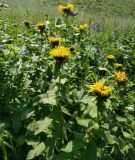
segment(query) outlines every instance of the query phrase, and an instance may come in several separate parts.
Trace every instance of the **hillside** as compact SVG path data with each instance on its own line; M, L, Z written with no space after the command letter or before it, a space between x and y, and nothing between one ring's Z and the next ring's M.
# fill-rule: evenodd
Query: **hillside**
M18 0L5 0L4 2L10 6L10 10L2 11L0 13L2 16L0 17L6 17L8 16L13 17L39 19L43 19L46 14L50 15L52 17L56 17L61 15L57 10L57 5L65 3L72 3L76 4L76 12L78 12L80 16L75 18L78 19L76 20L89 22L91 20L96 22L101 23L101 22L110 26L117 26L117 25L121 27L130 27L135 25L134 21L135 17L135 1L133 0L70 0L66 1L60 0L22 0L24 1Z

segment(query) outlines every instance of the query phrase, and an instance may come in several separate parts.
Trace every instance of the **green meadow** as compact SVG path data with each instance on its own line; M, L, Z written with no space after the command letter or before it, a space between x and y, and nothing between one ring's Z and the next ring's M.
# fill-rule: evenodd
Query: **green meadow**
M75 3L76 5L76 12L79 13L79 16L75 18L77 21L82 22L86 22L101 23L107 27L111 27L120 28L120 30L128 29L129 30L133 30L135 27L135 1L133 0L69 0L68 3ZM18 0L5 0L4 2L8 4L9 4L10 9L5 10L0 12L1 16L4 18L8 17L15 18L31 19L32 20L44 19L44 18L46 14L52 17L59 17L60 15L58 11L57 12L57 7L61 2L62 4L66 3L66 1L58 0L22 0L24 1Z

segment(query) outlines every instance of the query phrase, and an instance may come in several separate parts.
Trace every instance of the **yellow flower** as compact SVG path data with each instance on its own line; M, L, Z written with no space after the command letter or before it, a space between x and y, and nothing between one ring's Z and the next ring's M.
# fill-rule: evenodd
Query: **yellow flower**
M125 72L123 71L124 72L118 71L120 72L115 72L116 79L118 83L123 83L129 80L128 79L128 78Z
M58 37L48 37L49 42L54 43L58 43L62 41L62 39Z
M56 48L51 50L49 54L54 58L57 59L64 59L68 58L71 54L70 48L64 47L65 46L60 46Z
M115 61L116 59L117 58L113 55L108 55L107 58L108 61Z
M112 91L109 87L104 85L101 80L97 82L92 85L90 85L89 90L91 92L92 92L101 97L107 98L109 95L110 97L110 95Z
M88 25L86 24L82 24L78 27L81 29L89 28L88 27Z
M88 28L88 24L81 24L78 28L74 29L78 32L82 31L87 28Z
M63 11L67 8L65 6L61 5L59 5L58 8L59 11Z
M114 67L118 69L118 68L122 68L123 66L123 65L119 63L115 63L114 66Z
M68 13L73 11L75 7L74 4L68 4L66 5L60 5L58 6L58 10L63 12Z
M35 30L42 31L44 30L46 26L45 22L39 22L41 23L37 23L35 27L37 29Z
M68 4L67 7L68 10L73 11L75 7L74 4Z

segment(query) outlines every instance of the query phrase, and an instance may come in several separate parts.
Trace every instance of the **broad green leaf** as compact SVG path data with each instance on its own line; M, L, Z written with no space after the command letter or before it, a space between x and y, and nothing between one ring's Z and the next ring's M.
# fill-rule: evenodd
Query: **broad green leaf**
M69 142L68 143L68 144L63 148L61 150L68 153L72 152L73 146L73 142L71 141Z
M104 103L107 109L110 107L111 103L110 99L107 99Z
M133 138L133 135L127 132L124 131L122 132L124 137L129 139Z
M81 102L85 104L88 104L90 101L90 96L86 95L82 98Z
M56 105L56 92L58 88L56 87L55 86L52 90L51 88L53 87L51 85L50 90L49 89L46 93L39 95L40 99L40 101L38 102L45 104Z
M77 122L80 126L87 127L89 126L90 119L82 119L78 118L77 121Z
M99 124L95 122L94 123L91 127L90 125L90 128L91 130L96 131L99 129Z
M111 145L115 144L119 144L117 137L113 135L111 135L109 131L107 132L105 132L105 134L109 144Z
M40 155L45 149L45 144L43 142L34 147L34 149L29 151L28 156L27 154L27 159L25 160L30 160Z
M45 104L56 105L56 94L48 92L39 96L40 97L40 101L38 102Z
M51 119L47 117L43 120L37 121L38 128L35 132L35 136L36 135L42 132L49 134L51 133L51 130L48 128L52 126L52 119Z
M84 139L84 134L75 134L75 139L73 139L73 140L68 142L66 146L64 146L61 150L64 152L69 154L64 156L71 157L74 155L75 157L77 152L78 152L83 148L85 148L83 147L87 144L86 143ZM66 157L62 158L64 159L65 158L66 160ZM59 155L63 155L65 154L61 154Z
M61 85L62 84L65 84L66 83L68 79L66 78L64 78L60 80ZM59 78L55 79L57 80L53 80L53 82L58 83L59 83Z
M28 88L32 82L32 80L26 80L25 84L25 88Z
M116 119L120 122L127 122L127 118L122 117L120 116L116 116Z
M84 90L82 89L79 91L75 89L73 91L73 97L76 103L80 102L83 96L84 92Z
M95 97L89 97L89 100L87 102L88 104L85 111L84 110L84 114L88 114L91 116L89 117L96 118L97 118L97 107L96 102L97 104Z
M92 105L94 106L90 106L92 107L88 109L91 109L89 111L89 115L93 118L97 118L97 106L96 105Z

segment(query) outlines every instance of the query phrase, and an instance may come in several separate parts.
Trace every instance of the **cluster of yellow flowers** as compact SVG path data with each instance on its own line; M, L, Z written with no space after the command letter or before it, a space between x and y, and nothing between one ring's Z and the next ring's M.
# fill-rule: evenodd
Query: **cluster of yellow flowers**
M62 39L58 37L48 37L49 42L52 43L58 43L62 41Z
M63 60L67 58L71 55L71 52L75 49L73 48L69 48L62 46L58 46L59 44L62 40L62 38L56 37L51 37L49 34L48 41L53 44L56 48L52 49L49 54L50 54L51 57L57 60ZM89 92L95 93L96 95L100 97L105 98L109 97L112 91L110 87L105 85L104 84L100 79L99 81L98 81L92 85L89 86ZM129 80L125 72L123 71L117 71L116 73L115 71L115 76L118 83L124 83ZM74 4L69 4L65 5L59 5L58 8L61 11L68 14L69 13L73 12L74 8L75 8ZM43 32L46 27L46 23L44 22L39 22L41 23L37 23L35 27L38 31ZM78 28L74 29L78 32L81 32L88 28L88 24L82 24L78 26ZM106 56L106 59L110 62L115 62L116 60L116 59L115 55L111 54L110 54ZM117 69L122 68L123 66L122 64L118 63L114 63L114 67ZM30 25L31 24L27 21L24 22L24 23L26 27Z
M78 28L74 29L78 32L80 32L87 28L88 28L88 24L81 24Z
M37 23L35 27L37 31L38 31L42 32L45 28L46 26L45 22L39 22L41 23Z
M75 7L74 4L69 4L65 5L60 5L58 6L58 10L66 13L70 12L74 12L73 11Z
M111 54L106 57L108 61L115 61L116 59L117 58L113 55Z
M115 71L115 76L118 83L124 83L129 80L128 79L128 78L125 72L123 71L117 71L116 73ZM117 58L113 55L111 54L107 56L107 60L111 62L115 61L116 59ZM118 63L114 63L114 67L117 69L121 69L123 66L123 64Z
M122 72L120 71L116 72L115 73L116 79L118 83L124 83L129 80L128 79L128 78L125 72L123 70Z
M63 60L69 57L71 54L70 48L69 48L62 46L58 46L58 47L51 50L50 52L50 56L56 59L60 59Z
M112 91L113 90L109 89L111 88L103 84L101 80L97 82L92 85L90 85L89 90L91 92L95 93L97 96L107 98L109 95L110 97L110 95Z

